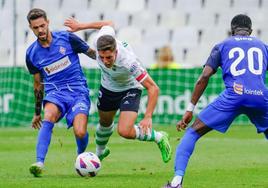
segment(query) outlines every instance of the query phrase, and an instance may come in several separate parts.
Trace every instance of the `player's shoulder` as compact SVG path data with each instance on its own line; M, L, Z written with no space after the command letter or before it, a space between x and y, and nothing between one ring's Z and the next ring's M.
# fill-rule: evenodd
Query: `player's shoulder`
M117 40L117 45L119 56L118 58L121 60L122 64L126 65L124 66L129 66L138 59L135 53L134 53L132 48L128 43L120 41Z
M68 39L70 35L70 32L63 30L57 30L55 31L50 32L52 33L53 40L54 39Z
M33 53L37 50L38 50L39 47L38 42L36 39L27 49L26 51L26 55L28 56Z

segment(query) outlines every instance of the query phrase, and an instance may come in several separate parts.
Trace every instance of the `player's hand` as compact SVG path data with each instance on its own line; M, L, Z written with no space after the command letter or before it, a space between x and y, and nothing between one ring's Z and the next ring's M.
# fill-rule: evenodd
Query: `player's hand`
M67 19L66 19L64 23L65 27L66 26L70 28L66 30L70 32L75 32L80 30L79 27L79 22L73 18L71 17Z
M148 135L148 130L151 130L152 128L152 118L150 117L145 117L140 121L139 125L143 134L146 135Z
M42 118L41 120L41 115L34 115L33 119L32 120L32 128L36 129L40 129L41 128Z
M178 131L184 130L188 125L191 121L193 117L193 112L189 111L186 111L182 119L177 123L176 127Z

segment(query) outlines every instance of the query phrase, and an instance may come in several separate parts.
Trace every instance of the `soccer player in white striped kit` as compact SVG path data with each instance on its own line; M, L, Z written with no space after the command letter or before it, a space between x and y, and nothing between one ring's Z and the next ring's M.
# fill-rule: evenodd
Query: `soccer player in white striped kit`
M141 65L139 60L132 50L128 43L119 41L115 37L115 32L113 26L113 22L109 21L104 21L84 23L79 23L76 19L70 18L65 21L65 26L70 27L69 31L74 32L86 29L99 29L93 45L96 50L96 59L101 70L101 84L99 92L98 111L99 109L99 124L96 130L96 153L101 160L108 156L110 152L109 148L106 146L114 128L114 118L119 108L120 112L117 129L119 135L127 139L137 139L141 141L155 141L160 149L163 161L166 163L171 159L171 148L168 139L167 133L155 131L152 127L152 115L158 99L159 88L147 72ZM137 125L135 122L137 118L141 95L143 87L148 91L148 101L146 111L142 120Z

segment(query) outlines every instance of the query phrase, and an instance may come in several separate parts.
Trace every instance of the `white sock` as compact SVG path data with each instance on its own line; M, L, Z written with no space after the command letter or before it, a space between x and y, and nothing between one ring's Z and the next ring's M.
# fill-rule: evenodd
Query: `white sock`
M140 140L141 141L155 141L157 143L159 142L163 135L159 132L158 132L153 129L148 129L146 136L143 132L142 132L140 127L136 125L134 125L134 127L136 134L136 139Z
M182 176L177 176L179 175L175 176L174 177L171 183L172 188L173 187L175 187L180 184L181 184L182 178Z
M163 135L159 132L155 131L155 139L156 143L159 143L161 138L162 138Z

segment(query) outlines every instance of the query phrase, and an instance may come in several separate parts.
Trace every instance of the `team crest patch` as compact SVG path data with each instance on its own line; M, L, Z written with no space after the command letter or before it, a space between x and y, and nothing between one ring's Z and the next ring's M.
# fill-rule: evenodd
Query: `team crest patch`
M233 86L234 92L240 95L244 94L243 93L243 85L242 84L238 84L234 82Z
M61 46L60 47L59 52L63 55L65 55L66 51L66 48L65 48Z

